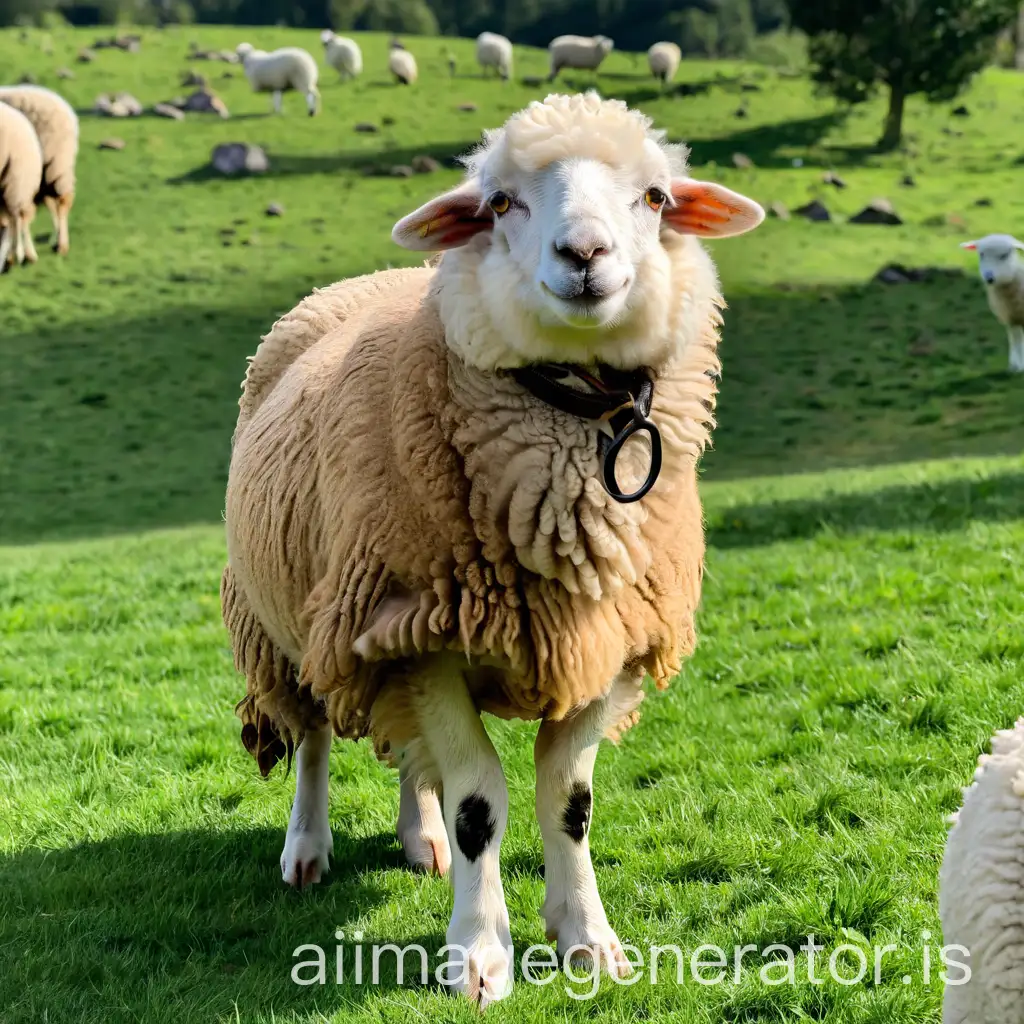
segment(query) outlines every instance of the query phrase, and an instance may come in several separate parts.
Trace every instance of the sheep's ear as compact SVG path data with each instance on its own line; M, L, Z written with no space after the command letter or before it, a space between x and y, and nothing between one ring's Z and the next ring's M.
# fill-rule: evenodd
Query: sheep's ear
M396 223L392 232L392 240L407 249L419 251L438 251L462 246L480 232L493 228L493 214L483 201L483 196L476 181L468 181L453 190L435 198Z
M1014 244L1017 249L1024 251L1024 242L1021 241L1014 238Z
M758 203L718 184L679 177L672 182L672 205L666 205L662 214L663 222L680 233L716 238L737 235L756 228L764 219L765 213Z
M966 250L975 251L977 247L977 241L968 241L960 244L961 248Z

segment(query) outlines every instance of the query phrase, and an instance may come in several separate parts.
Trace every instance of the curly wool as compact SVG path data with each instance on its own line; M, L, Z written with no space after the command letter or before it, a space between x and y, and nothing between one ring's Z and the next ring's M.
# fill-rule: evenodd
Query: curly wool
M37 204L47 197L73 196L76 187L75 168L79 144L79 121L74 109L58 94L42 87L25 85L0 88L0 101L18 110L28 118L35 130L42 148L44 165L36 199Z
M43 154L38 137L29 119L19 111L4 103L0 103L0 226L16 220L30 222L35 216L35 197L39 189L43 170Z
M946 986L943 1024L1022 1024L1024 1020L1024 717L1013 728L994 735L991 755L983 755L948 838L940 879L940 913L946 945L959 944L970 951L969 957L960 957L971 967L972 977L966 985Z

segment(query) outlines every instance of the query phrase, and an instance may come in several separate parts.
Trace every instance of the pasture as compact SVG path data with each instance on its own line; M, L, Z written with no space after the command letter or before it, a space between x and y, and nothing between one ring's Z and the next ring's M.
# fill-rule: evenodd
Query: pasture
M881 105L842 112L802 80L753 63L683 63L678 79L698 95L661 94L639 58L614 53L599 75L566 73L563 88L598 87L650 112L672 137L692 143L694 173L791 209L818 195L839 218L834 224L772 219L752 235L715 245L727 300L719 426L704 472L710 548L698 652L669 691L646 700L641 725L598 759L592 850L604 903L621 939L641 947L793 943L895 945L878 983L765 986L754 969L718 986L605 982L595 1000L573 1000L562 983L519 987L489 1020L924 1022L938 1022L942 984L922 978L923 931L937 944L936 879L946 825L988 737L1024 711L1024 515L1024 379L1006 373L1006 344L959 242L992 231L1024 232L1024 75L989 70L963 99L970 116L911 102L904 152L876 155ZM235 65L196 63L233 116L83 118L78 200L71 216L71 253L0 277L0 1021L202 1022L474 1020L476 1013L431 985L341 985L298 987L289 980L295 946L317 942L333 964L336 928L378 942L441 947L451 899L447 882L409 873L393 833L398 784L363 745L335 744L331 809L336 859L325 886L285 892L277 867L293 784L280 770L263 782L240 744L232 708L245 686L233 670L216 594L224 555L220 516L238 384L261 332L314 286L417 258L389 243L393 220L458 179L455 168L404 179L367 173L429 154L444 164L544 89L517 80L546 70L544 53L517 49L516 83L479 79L468 40L405 39L420 63L421 81L407 90L388 82L385 36L366 36L364 77L344 86L322 67L323 116L310 120L293 94L277 118ZM140 54L103 50L90 65L74 59L102 30L0 33L0 79L31 73L87 112L98 93L126 89L148 106L182 94L187 49L299 43L321 56L315 31L189 27L145 32ZM543 940L541 848L532 808L532 726L489 723L509 778L511 810L502 863L517 952ZM265 146L269 173L227 180L206 169L212 146L235 140ZM925 283L885 286L870 279L890 261L951 271ZM888 196L905 222L896 228L844 223L874 196ZM841 192L820 182L830 168L849 183ZM126 141L121 152L97 148L110 135Z

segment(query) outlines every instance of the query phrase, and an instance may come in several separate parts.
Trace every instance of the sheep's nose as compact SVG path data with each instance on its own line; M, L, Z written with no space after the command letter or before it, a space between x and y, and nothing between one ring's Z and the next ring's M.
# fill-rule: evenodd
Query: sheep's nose
M985 282L990 284L994 282L995 276L992 271L985 271L981 274Z
M571 263L579 270L585 270L593 258L609 253L608 247L596 241L591 242L577 242L555 243L555 253L561 258Z

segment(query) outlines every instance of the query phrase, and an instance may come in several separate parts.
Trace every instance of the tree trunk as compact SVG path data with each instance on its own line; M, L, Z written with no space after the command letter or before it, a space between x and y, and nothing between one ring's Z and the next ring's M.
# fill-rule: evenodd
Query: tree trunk
M901 142L903 117L906 95L902 86L892 84L890 91L889 106L885 122L883 134L879 142L879 148L883 150L892 150L897 148Z
M1015 65L1018 70L1024 71L1024 4L1022 2L1018 15L1015 39L1016 48L1015 61Z

